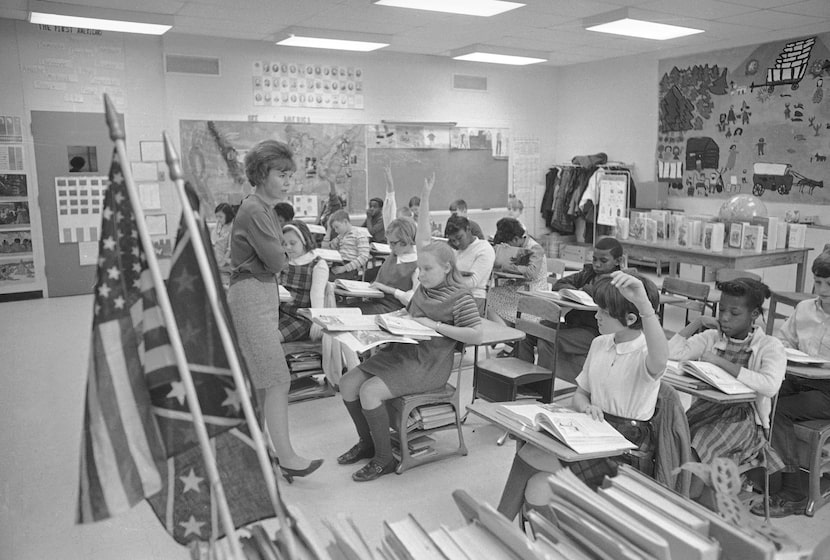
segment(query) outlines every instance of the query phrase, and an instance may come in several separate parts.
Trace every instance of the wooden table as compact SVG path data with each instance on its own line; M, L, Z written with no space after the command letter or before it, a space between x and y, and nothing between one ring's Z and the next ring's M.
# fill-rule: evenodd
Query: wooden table
M626 255L630 258L640 258L645 257L669 261L669 276L677 276L680 263L698 265L715 270L723 268L746 270L793 264L797 264L795 290L801 292L804 288L807 254L812 248L777 249L758 252L725 247L722 252L707 251L700 247L682 247L670 242L647 243L642 240L619 240Z
M503 429L516 438L553 454L562 461L570 462L621 455L626 450L620 450L580 454L576 452L557 440L546 432L541 432L528 427L516 419L501 411L503 404L509 405L514 403L493 403L481 401L467 406L469 412Z
M755 393L735 395L726 394L716 389L697 389L691 388L682 384L674 383L670 379L663 378L662 380L673 387L678 391L706 400L721 403L737 403L754 402L756 397Z
M808 379L830 379L830 369L812 365L801 365L788 363L786 373L793 376Z

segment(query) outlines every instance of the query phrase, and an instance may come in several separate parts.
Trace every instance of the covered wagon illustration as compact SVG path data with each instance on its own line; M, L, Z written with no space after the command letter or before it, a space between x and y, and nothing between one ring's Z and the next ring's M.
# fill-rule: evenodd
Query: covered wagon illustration
M782 163L755 163L753 167L753 186L752 193L756 196L762 196L766 190L775 190L781 195L789 194L795 180L801 192L808 188L811 195L815 188L823 188L823 181L810 179L794 170L790 164Z
M815 42L815 37L794 41L787 43L776 60L775 66L767 69L766 82L761 84L751 84L749 89L753 90L758 87L768 87L768 92L772 93L777 85L790 85L792 90L798 89L799 85L807 70L811 51Z

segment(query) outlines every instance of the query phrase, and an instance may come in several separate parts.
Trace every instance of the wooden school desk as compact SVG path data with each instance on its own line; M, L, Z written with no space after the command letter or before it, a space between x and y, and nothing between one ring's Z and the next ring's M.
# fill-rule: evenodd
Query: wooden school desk
M670 379L662 378L662 380L676 389L677 391L689 394L702 399L719 403L735 403L754 402L756 397L755 393L751 393L736 395L730 395L716 389L694 389L681 384L673 383Z
M816 366L795 364L788 363L786 371L786 375L808 379L830 379L830 369Z
M725 247L722 252L707 251L700 247L681 247L670 242L647 243L641 240L619 240L626 255L630 258L646 257L670 262L669 276L678 276L679 264L682 263L702 266L714 270L725 268L742 270L763 268L791 264L797 264L795 287L795 291L802 292L804 289L807 254L812 248L777 249L758 252Z
M475 402L477 395L478 363L478 354L480 346L489 346L501 343L508 343L518 341L524 339L526 335L523 331L496 322L482 317L483 335L482 342L474 347L473 382L472 402Z
M503 412L502 405L518 404L514 402L502 403L493 403L480 401L467 406L468 411L507 431L511 435L517 439L533 445L543 450L553 454L562 461L569 462L616 456L623 454L626 450L620 450L580 454L576 452L557 440L546 432L537 431L527 426L518 420Z

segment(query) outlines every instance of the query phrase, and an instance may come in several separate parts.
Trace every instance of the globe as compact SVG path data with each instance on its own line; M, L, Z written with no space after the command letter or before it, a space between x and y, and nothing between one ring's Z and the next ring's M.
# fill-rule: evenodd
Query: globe
M720 220L726 222L737 222L750 221L755 217L768 217L768 212L766 206L759 198L749 194L740 194L734 196L728 200L720 207L719 214Z

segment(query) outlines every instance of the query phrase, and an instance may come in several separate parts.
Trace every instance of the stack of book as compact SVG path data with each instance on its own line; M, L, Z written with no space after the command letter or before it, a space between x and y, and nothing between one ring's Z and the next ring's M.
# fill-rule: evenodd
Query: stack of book
M334 392L326 381L322 366L322 357L319 351L306 350L287 354L286 358L291 378L291 383L289 391L289 402L295 402L303 400L333 396Z
M435 439L426 434L420 434L407 440L407 445L410 457L424 457L438 453L433 447ZM393 453L400 460L400 439L397 432L392 432L391 437L393 448Z
M410 415L410 421L415 417L414 424L417 428L425 430L435 429L455 423L455 411L451 404L438 404L434 405L422 406L412 411ZM407 430L410 431L416 428L410 428L408 425Z

